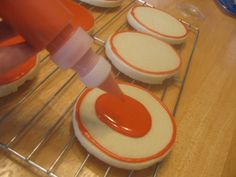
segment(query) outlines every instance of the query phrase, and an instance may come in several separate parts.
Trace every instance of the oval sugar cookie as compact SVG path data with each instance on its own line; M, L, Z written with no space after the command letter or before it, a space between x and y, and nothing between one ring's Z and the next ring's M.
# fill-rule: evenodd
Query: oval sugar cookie
M131 78L145 83L152 84L160 84L165 79L169 78L177 73L180 67L181 63L180 57L174 49L168 44L160 40L153 36L144 33L136 32L130 32L122 32L116 33L111 36L106 43L105 48L106 54L114 66L120 71Z
M149 113L151 118L151 128L143 136L136 137L125 135L108 126L108 125L101 121L96 112L95 106L100 97L104 96L106 93L99 89L88 89L83 92L78 99L76 104L75 104L73 116L73 125L75 134L82 145L86 148L88 152L92 154L101 160L115 167L127 169L144 169L160 161L169 153L173 146L176 135L176 127L172 116L164 104L155 96L148 91L140 87L125 83L118 84L123 92L123 93L136 100L144 106ZM117 107L117 113L122 111L120 107ZM136 121L139 121L139 117L136 117Z
M175 18L167 13L157 9L149 7L140 6L136 6L132 8L131 8L127 16L128 21L131 26L138 31L143 32L145 32L155 36L171 44L179 44L184 42L186 38L187 32L187 30L185 26Z

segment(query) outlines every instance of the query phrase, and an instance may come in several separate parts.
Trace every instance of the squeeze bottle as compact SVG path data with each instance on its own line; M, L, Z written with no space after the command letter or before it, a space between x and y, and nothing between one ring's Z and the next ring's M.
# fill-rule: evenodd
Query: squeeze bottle
M72 25L72 15L68 9L63 4L60 0L22 0L24 1L16 0L0 0L0 17L17 32L22 35L28 44L37 52L43 49L47 49L52 56L52 60L63 69L71 68L77 72L82 82L89 87L98 87L108 92L115 94L122 94L117 84L110 74L111 66L103 57L98 55L92 51L91 47L93 40L81 27L76 27Z

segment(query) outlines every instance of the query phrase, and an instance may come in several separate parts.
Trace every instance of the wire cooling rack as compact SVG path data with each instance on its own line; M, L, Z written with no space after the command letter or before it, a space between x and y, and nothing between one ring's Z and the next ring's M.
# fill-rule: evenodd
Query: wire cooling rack
M130 171L117 169L105 164L86 152L76 139L71 126L71 113L76 100L85 88L85 87L79 80L73 71L62 71L50 61L48 53L44 51L40 55L40 71L37 77L32 81L25 84L20 88L18 92L6 98L0 99L0 149L8 153L10 158L18 159L20 163L24 163L31 170L42 175L57 177L55 176L72 176L76 177L81 176L86 176L86 172L92 176L101 176L105 177L112 176L126 176L131 177L140 172L139 176L149 176L156 177L160 164L157 164L147 170L141 171ZM200 29L181 19L179 20L186 25L189 30L188 39L184 45L175 48L183 56L183 65L179 74L176 78L169 79L161 85L151 85L143 84L129 78L113 68L113 73L116 79L123 80L140 85L148 89L157 95L165 102L175 116L178 107L190 66L197 43ZM129 9L138 3L143 5L152 7L152 5L141 0L137 1L125 1L120 8L114 9L103 9L86 5L80 2L83 5L89 9L94 14L95 20L95 26L91 34L95 41L93 48L98 53L104 55L104 46L105 40L112 33L124 30L131 29L126 20L126 15Z

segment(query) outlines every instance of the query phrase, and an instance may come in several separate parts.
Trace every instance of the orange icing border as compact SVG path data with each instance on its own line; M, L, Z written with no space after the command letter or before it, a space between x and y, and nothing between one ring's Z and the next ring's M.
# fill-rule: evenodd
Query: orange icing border
M183 26L185 28L185 32L184 35L180 36L173 36L161 33L149 27L141 22L135 15L135 14L134 10L138 7L142 7L144 6L136 6L132 8L131 11L131 16L141 25L145 28L153 32L162 36L169 37L167 38L179 39L185 37L187 35L188 31L185 25L184 25L180 22ZM175 17L159 9L158 10L161 11L166 14L172 17L177 20ZM156 8L148 7L144 7L146 8L151 8L156 10L158 9L154 9Z
M174 46L172 46L166 42L159 39L154 36L143 32L131 31L124 31L122 32L114 33L111 37L109 41L109 45L110 45L112 50L118 57L120 59L126 64L134 69L139 70L137 71L145 73L149 74L160 75L170 74L176 72L181 67L182 63L182 58L173 47ZM125 59L126 58L120 55L122 54L119 54L117 49L115 47L113 43L113 40L115 36L121 33L127 33L125 32L138 33L150 36L155 38L155 39L160 41L166 44L172 48L177 55L179 59L179 65L175 68L170 70L158 72L151 71L149 70L145 70L130 63Z
M5 73L0 75L0 86L3 85L8 84L20 79L21 78L29 72L35 65L37 61L37 60L36 56L32 56L34 57L29 58L26 62L20 65ZM24 42L24 39L20 36L18 35L1 42L0 43L0 47L5 47Z

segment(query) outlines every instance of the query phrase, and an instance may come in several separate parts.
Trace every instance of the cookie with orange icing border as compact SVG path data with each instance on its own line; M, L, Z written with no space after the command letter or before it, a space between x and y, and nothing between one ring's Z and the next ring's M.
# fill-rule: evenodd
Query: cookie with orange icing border
M38 60L39 60L37 56L34 56L30 58L22 64L21 64L7 72L2 74L0 74L0 97L2 97L10 94L17 91L19 86L20 87L23 84L28 80L32 80L35 76L37 73L39 68L39 64ZM4 47L12 45L23 42L24 41L22 37L18 36L14 36L16 37L13 37L0 43L0 47Z
M164 104L159 99L148 91L140 87L125 83L118 84L123 92L123 93L140 102L147 110L150 114L151 120L151 127L144 135L137 137L126 135L112 128L105 123L98 117L95 107L97 100L105 93L99 89L89 89L84 91L79 98L74 108L73 119L73 124L75 135L83 146L92 154L101 160L115 167L126 169L133 169L137 170L146 168L162 160L170 151L172 149L176 134L176 127L172 116ZM139 123L139 117L136 117L136 121L132 123ZM117 107L117 111L119 112L121 108Z
M114 66L120 71L131 78L145 83L152 84L160 84L166 79L171 77L177 73L181 65L181 59L179 55L173 48L173 47L165 42L160 40L153 36L145 33L137 32L126 31L113 34L107 41L105 47L105 51L107 56Z
M95 6L100 7L111 8L115 7L120 6L123 0L79 0L82 2Z
M165 12L154 8L141 6L136 6L132 8L131 8L127 16L128 21L131 26L138 31L143 32L145 32L155 36L171 44L179 44L184 42L186 38L187 33L187 29L186 28L182 23L172 16Z

